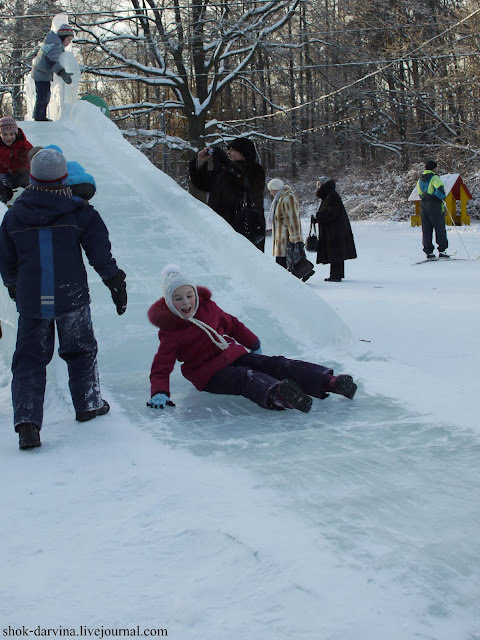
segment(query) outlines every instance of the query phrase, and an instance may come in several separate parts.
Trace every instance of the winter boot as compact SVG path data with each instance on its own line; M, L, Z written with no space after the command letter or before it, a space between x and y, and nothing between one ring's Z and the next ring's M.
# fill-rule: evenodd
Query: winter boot
M436 259L436 257L434 253L430 253L426 255L426 257L428 260L432 260Z
M91 410L85 411L76 412L76 420L80 422L85 422L95 418L98 416L104 415L110 411L110 407L106 400L102 400L103 404L100 408Z
M289 379L285 379L277 386L275 393L274 403L285 408L292 408L307 413L310 411L312 403L312 398L303 392L299 385L293 380Z
M30 423L22 423L17 425L15 429L19 435L19 447L21 450L25 450L34 448L42 446L41 445L39 430L36 424Z
M353 380L352 376L345 374L341 374L333 377L330 384L328 389L337 394L342 395L347 398L352 399L356 393L357 387Z
M444 252L439 252L439 258L442 259L449 259L450 257L451 256Z

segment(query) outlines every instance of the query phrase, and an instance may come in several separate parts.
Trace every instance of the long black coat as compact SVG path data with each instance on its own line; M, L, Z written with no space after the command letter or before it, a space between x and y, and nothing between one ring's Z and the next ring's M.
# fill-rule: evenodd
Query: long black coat
M316 196L322 200L316 215L316 220L319 226L319 245L316 262L318 264L327 264L356 258L357 256L353 235L347 213L340 196L335 189L335 180L327 180L318 190Z
M208 205L229 223L233 227L237 208L243 197L244 192L245 176L248 180L252 197L257 210L262 213L264 220L264 205L265 173L263 167L257 163L252 165L243 161L226 163L217 171L208 168L208 163L204 163L199 169L194 158L189 165L189 171L191 180L196 189L209 193ZM264 241L256 247L264 251Z

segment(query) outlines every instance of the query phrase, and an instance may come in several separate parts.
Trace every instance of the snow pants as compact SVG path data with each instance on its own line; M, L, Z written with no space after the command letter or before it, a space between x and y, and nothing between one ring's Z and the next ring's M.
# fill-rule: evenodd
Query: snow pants
M325 389L333 370L324 366L297 360L293 360L280 356L267 356L250 353L246 353L229 365L214 374L204 389L204 391L217 394L240 395L252 401L263 408L273 409L272 395L282 380L287 379L293 379L299 385L304 392L311 396L322 399L326 397Z
M69 314L50 319L41 319L19 316L16 348L12 364L12 395L15 428L22 423L32 423L41 428L43 420L43 407L46 382L46 367L53 357L56 325L59 343L58 355L67 363L68 369L70 391L76 412L96 409L102 405L97 360L97 345L93 330L89 304Z
M423 249L424 253L428 255L434 252L434 246L432 242L433 231L435 231L435 238L439 252L445 251L448 247L448 243L445 222L445 217L442 209L441 202L437 203L434 202L428 201L422 201L421 206L422 235Z
M33 112L33 116L34 120L39 121L45 121L47 118L46 114L48 105L50 100L51 92L51 85L50 81L41 81L35 80L36 94L36 99L34 108Z

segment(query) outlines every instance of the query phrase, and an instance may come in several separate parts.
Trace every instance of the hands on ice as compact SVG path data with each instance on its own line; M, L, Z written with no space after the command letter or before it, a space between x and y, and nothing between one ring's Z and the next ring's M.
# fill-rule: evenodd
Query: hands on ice
M157 393L147 402L147 406L157 409L159 408L163 409L166 406L175 406L175 405L166 394L162 393Z

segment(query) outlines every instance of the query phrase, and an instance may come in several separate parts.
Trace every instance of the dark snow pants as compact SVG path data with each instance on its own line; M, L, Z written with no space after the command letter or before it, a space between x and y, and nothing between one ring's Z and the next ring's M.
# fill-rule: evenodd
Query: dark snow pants
M69 314L50 319L41 319L19 316L16 348L12 364L12 396L15 427L22 423L32 423L41 428L43 420L43 407L46 382L46 367L53 357L56 325L59 343L58 355L67 362L70 390L74 407L76 412L96 409L102 405L97 362L97 345L93 330L89 304Z
M447 236L445 222L445 216L442 210L443 206L428 201L422 201L421 206L422 236L423 250L426 255L431 254L434 250L434 246L432 242L433 230L435 230L435 239L438 246L438 251L442 252L446 250L448 246Z
M45 121L47 118L46 114L48 105L50 100L51 90L51 85L50 81L39 81L35 80L36 94L36 99L34 108L33 112L33 116L34 120L41 121Z
M287 379L291 379L298 383L303 391L311 396L322 399L326 397L325 389L333 370L324 366L297 360L288 359L282 356L268 356L248 353L243 355L228 366L217 372L210 380L203 390L212 393L234 395L241 395L254 402L262 408L273 409L272 396L280 381Z

